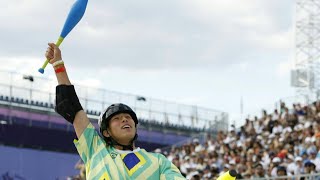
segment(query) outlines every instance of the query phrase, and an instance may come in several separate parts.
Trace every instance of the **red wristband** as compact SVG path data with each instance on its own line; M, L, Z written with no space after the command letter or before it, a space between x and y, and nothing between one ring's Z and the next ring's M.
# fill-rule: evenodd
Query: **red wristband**
M65 70L65 67L62 67L55 69L55 73L58 73L65 72L66 68Z

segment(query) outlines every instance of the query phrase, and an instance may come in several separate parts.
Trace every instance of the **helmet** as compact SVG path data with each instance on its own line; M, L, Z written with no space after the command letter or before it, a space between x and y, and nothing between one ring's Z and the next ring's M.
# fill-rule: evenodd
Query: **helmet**
M120 103L116 103L118 104L114 104L110 105L103 113L102 112L98 120L98 126L99 124L101 135L103 131L107 129L109 121L110 121L112 117L118 114L123 113L127 113L131 116L137 126L138 122L138 120L136 115L134 111L128 106L124 104Z

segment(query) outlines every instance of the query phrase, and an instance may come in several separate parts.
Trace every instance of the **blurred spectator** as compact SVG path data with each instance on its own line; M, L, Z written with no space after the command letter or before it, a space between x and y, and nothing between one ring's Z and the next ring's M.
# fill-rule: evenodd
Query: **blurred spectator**
M269 114L264 110L261 117L254 117L254 119L246 118L244 125L237 129L232 126L229 132L224 132L220 131L214 136L208 136L208 140L201 144L198 139L194 139L193 141L178 148L173 148L168 155L168 159L172 159L172 161L185 175L191 179L214 179L225 172L231 169L235 169L238 173L238 178L250 179L274 177L282 180L281 176L286 175L290 176L302 174L309 174L319 172L320 168L320 100L308 106L303 106L300 104L293 104L293 109L289 109L282 101L280 110L274 110L272 114Z
M77 176L76 177L77 180L86 180L86 171L85 166L82 160L81 159L76 163L75 168L75 169L79 170L79 175Z
M303 159L299 156L295 158L296 166L296 170L295 168L294 175L296 175L303 174L304 172L304 168L302 160Z
M305 174L312 174L316 173L316 168L315 164L310 161L306 162L304 166L305 168Z
M294 160L294 156L291 154L289 154L287 160L287 169L288 175L294 175L295 173L295 171L297 167L297 165Z
M254 175L252 175L252 177L253 179L258 178L265 178L269 177L265 174L265 170L263 169L263 165L261 163L257 163L254 167Z
M251 173L250 172L246 172L242 174L243 179L251 179Z
M280 177L275 179L278 180L290 180L290 178L281 178L281 176L287 176L287 172L286 167L282 166L279 166L277 169L277 177Z
M275 157L272 159L272 163L270 165L271 173L271 177L277 177L278 172L277 174L277 172L279 167L278 168L279 164L280 166L281 160L279 157Z

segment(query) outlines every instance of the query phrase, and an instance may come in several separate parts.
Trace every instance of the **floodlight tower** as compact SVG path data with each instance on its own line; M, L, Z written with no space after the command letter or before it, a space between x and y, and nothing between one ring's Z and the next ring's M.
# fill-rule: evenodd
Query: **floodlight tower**
M319 98L320 80L320 73L319 75L320 67L320 6L320 0L296 0L295 35L295 67L291 74L291 85L297 89L297 94L306 96L310 100L314 100L315 98Z

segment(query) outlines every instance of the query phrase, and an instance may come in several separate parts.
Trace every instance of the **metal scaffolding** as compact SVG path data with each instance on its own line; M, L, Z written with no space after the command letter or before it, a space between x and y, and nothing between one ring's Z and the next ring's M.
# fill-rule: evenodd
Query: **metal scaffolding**
M304 96L311 100L318 99L319 95L320 83L320 73L319 75L320 65L319 61L320 55L320 0L296 0L296 15L295 20L296 24L295 29L295 67L291 75L291 82L292 86L296 88L298 96Z

